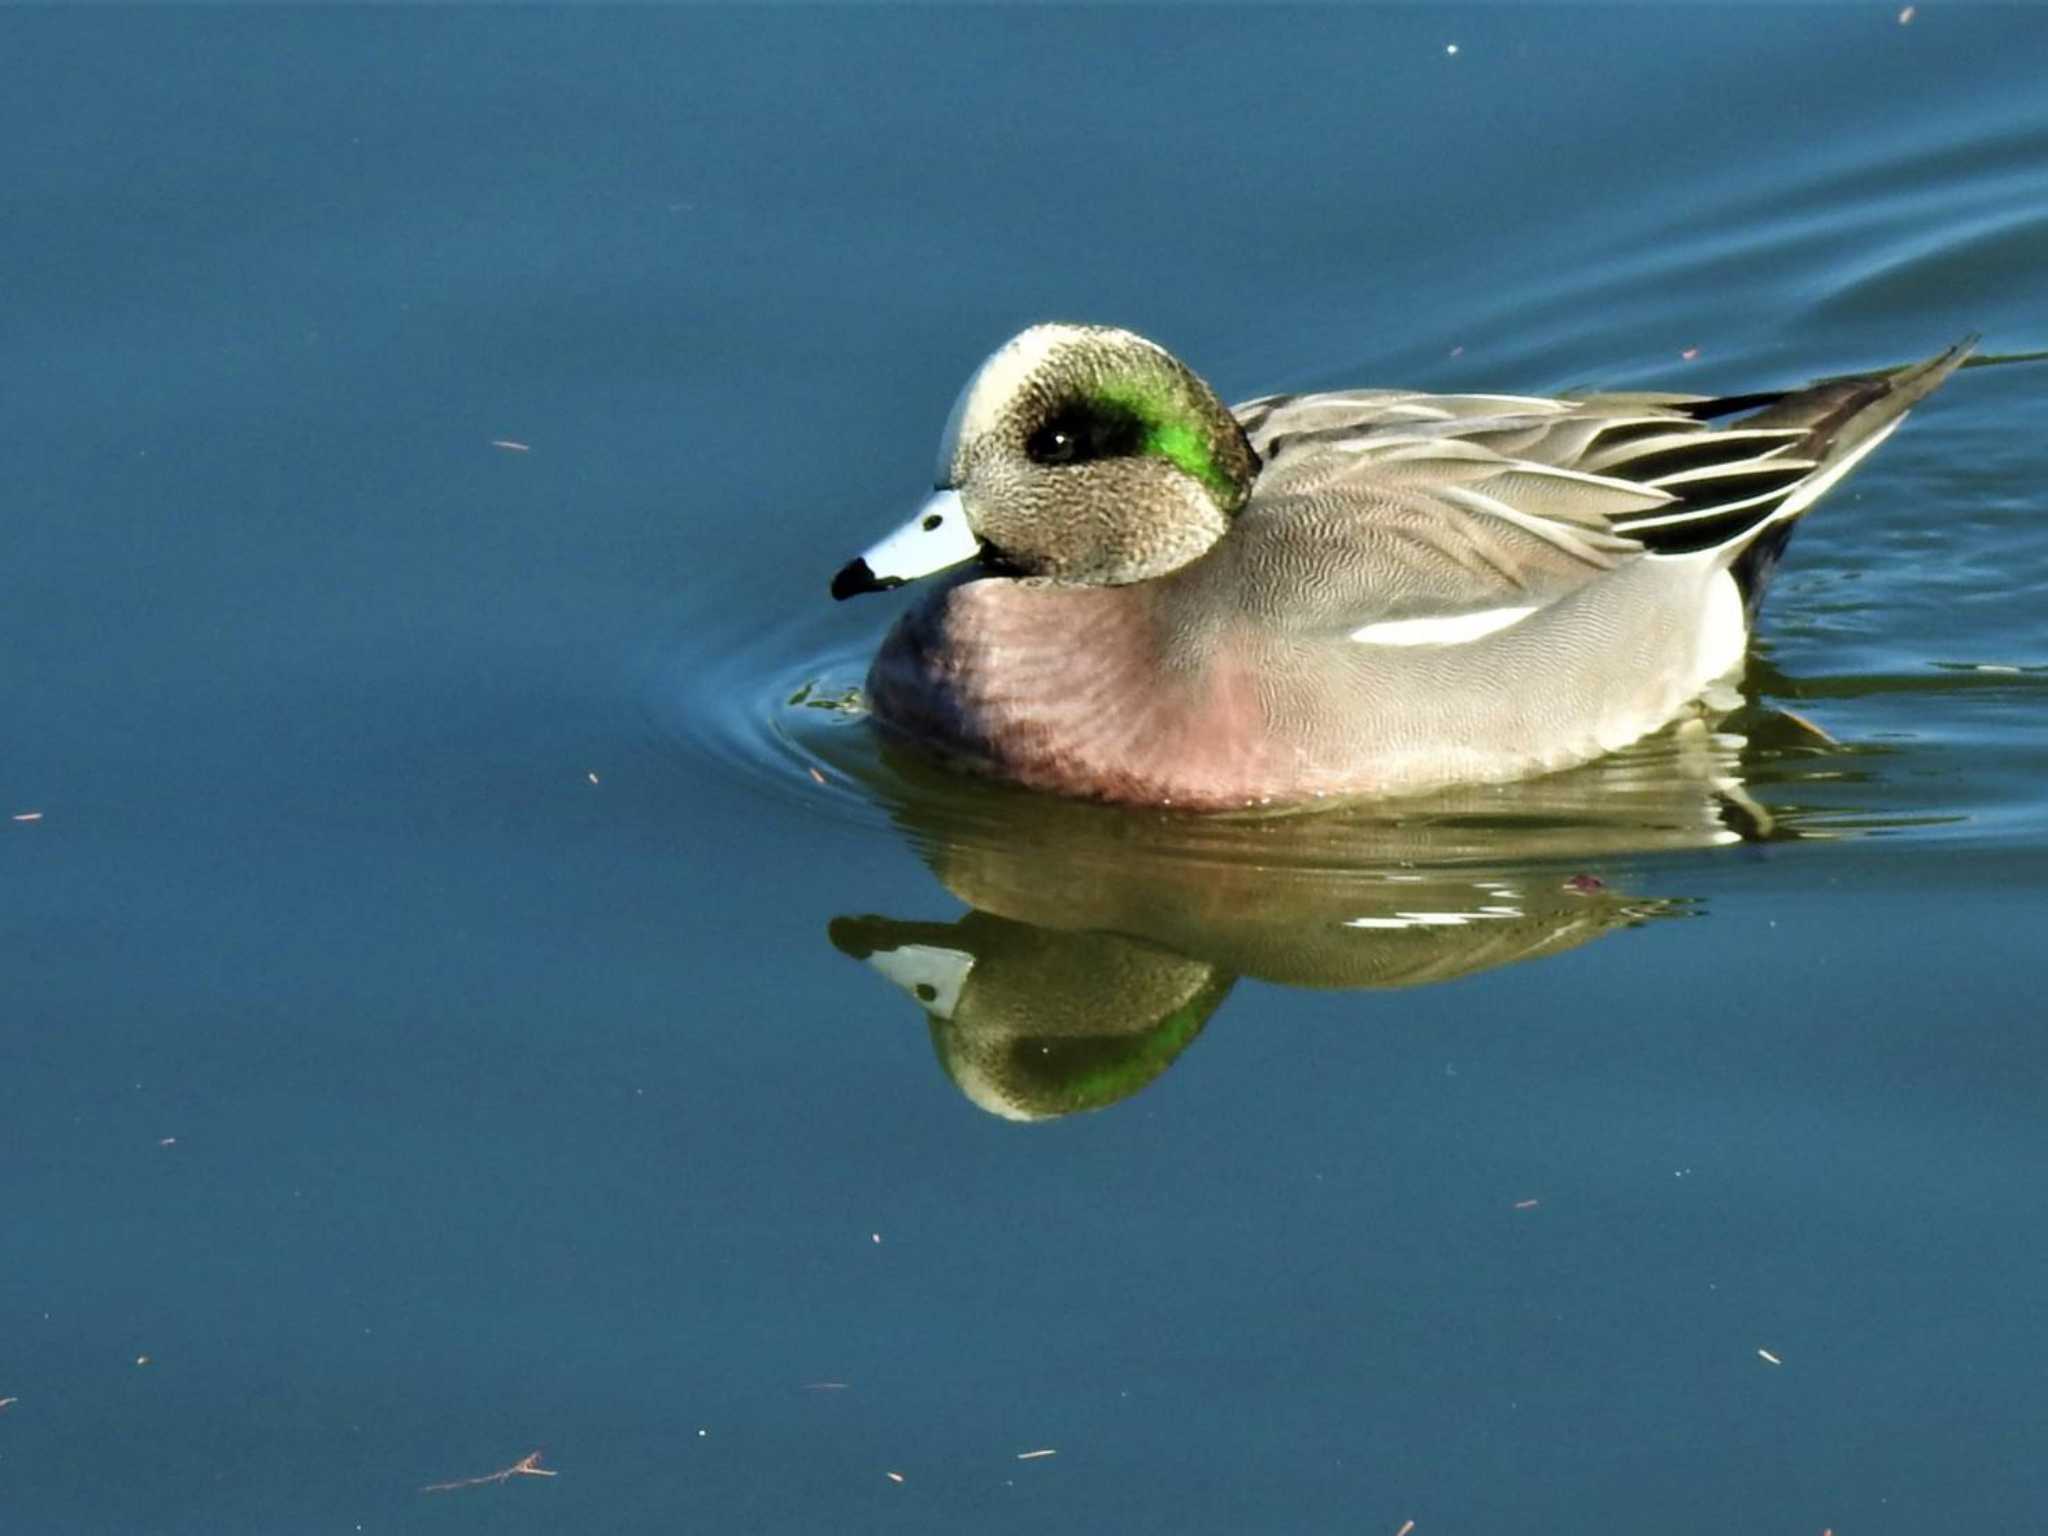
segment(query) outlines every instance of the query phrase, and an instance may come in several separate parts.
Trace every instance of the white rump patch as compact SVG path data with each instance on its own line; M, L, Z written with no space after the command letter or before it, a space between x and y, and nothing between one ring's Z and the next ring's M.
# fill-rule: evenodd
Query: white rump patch
M1748 640L1748 627L1741 594L1733 575L1724 569L1711 578L1702 614L1699 641L1699 667L1701 675L1710 682L1729 677L1738 671L1744 662Z
M1384 621L1364 625L1350 633L1350 640L1363 644L1401 646L1462 644L1473 641L1511 626L1536 611L1534 605L1474 611L1455 615Z

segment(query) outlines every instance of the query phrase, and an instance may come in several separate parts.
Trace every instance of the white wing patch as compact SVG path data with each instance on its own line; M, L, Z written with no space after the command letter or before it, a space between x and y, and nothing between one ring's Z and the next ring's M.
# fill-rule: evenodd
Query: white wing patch
M1519 907L1491 906L1468 912L1403 912L1388 916L1363 916L1343 921L1342 926L1350 928L1397 930L1467 926L1476 922L1518 918L1525 914Z
M1368 624L1350 632L1349 639L1360 644L1400 646L1463 644L1510 627L1537 610L1534 605L1487 609L1452 615L1382 621Z

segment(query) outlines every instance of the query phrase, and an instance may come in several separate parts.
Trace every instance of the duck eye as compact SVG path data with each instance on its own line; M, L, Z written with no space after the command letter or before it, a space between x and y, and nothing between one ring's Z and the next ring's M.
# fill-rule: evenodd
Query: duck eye
M1036 464L1051 466L1066 465L1104 458L1135 454L1141 450L1144 438L1143 424L1126 411L1104 407L1099 404L1070 406L1058 412L1030 435L1025 444L1027 456Z
M1038 430L1027 440L1026 451L1032 461L1042 465L1061 465L1073 463L1081 457L1081 441L1077 434L1065 425L1052 424Z

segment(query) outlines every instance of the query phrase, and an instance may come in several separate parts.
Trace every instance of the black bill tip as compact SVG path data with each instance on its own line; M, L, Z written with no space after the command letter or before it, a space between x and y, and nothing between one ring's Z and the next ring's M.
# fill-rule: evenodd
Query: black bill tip
M836 600L843 600L855 596L892 589L903 584L901 577L877 578L863 556L850 562L836 574L831 583L830 594Z

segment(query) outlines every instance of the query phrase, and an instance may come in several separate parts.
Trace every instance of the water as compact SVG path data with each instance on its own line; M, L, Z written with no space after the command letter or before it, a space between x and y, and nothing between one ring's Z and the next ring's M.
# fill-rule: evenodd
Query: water
M2022 1527L2044 1511L2040 926L2048 865L2043 370L1962 374L1803 528L1773 592L1746 700L1726 718L1552 782L1334 818L1203 825L1043 804L890 762L840 701L900 599L827 604L830 573L913 503L958 383L993 344L1034 318L1097 318L1159 336L1234 397L1303 386L1754 388L1924 355L1971 329L2002 350L2048 345L2048 122L2038 8L1763 7L1669 10L14 10L0 13L7 210L0 796L0 852L0 1125L0 1519L28 1531L1093 1530L1876 1532ZM953 990L942 1024L862 958L952 950L976 965L897 978ZM420 1491L508 1467L536 1447L556 1476Z

